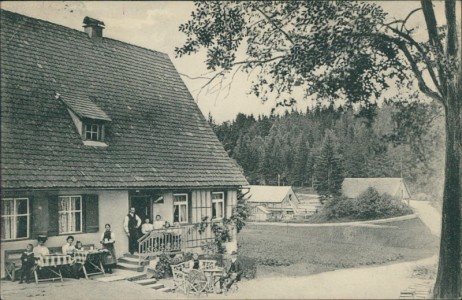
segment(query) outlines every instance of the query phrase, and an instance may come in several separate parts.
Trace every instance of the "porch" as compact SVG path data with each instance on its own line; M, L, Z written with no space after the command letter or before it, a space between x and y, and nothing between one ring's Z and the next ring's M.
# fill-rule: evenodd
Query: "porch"
M213 252L217 252L216 245L214 243L216 236L212 228L214 226L218 226L228 231L228 241L226 242L236 243L237 233L233 225L223 225L223 221L217 220L218 221L196 223L154 230L138 239L139 254L145 257L152 256L156 256L164 253L171 254L189 251L192 252L203 252L204 246L207 246L208 250Z

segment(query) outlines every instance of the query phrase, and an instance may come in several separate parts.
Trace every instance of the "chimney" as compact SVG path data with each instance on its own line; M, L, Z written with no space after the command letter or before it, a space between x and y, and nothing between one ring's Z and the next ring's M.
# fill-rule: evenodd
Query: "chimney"
M86 16L83 21L84 25L83 26L85 31L89 36L91 38L102 38L102 32L105 26L104 22Z

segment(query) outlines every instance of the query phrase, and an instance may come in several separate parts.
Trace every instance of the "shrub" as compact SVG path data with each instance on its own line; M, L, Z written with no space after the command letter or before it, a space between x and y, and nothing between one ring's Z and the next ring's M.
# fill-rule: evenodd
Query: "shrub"
M369 187L367 190L360 194L357 198L353 200L353 215L358 219L363 219L367 220L371 219L393 217L400 216L412 213L412 211L406 204L399 200L387 194L380 195L374 188Z
M168 278L166 277L171 277L172 275L171 265L175 265L186 261L190 261L193 257L192 253L187 252L183 256L182 254L178 254L173 256L168 254L163 254L159 255L159 260L156 266L155 271L154 277L157 279Z
M317 219L338 220L368 220L401 216L412 213L412 210L403 202L387 194L380 195L375 189L370 187L355 199L350 199L343 196L339 196L331 198L324 205Z

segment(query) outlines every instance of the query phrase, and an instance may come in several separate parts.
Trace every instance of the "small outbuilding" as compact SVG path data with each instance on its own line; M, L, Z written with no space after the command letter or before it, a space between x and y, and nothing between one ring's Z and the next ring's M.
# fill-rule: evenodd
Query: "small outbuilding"
M251 207L251 213L250 220L258 221L286 219L287 218L292 218L297 211L299 201L291 186L250 186L250 197L248 202Z

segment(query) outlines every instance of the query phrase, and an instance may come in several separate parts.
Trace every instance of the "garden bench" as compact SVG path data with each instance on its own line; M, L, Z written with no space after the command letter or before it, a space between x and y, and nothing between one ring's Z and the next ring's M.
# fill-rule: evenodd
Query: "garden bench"
M4 257L5 272L7 279L8 277L12 280L10 281L15 281L16 277L17 277L19 272L18 272L21 268L21 256L24 251L24 249L20 249L22 250L5 250Z

